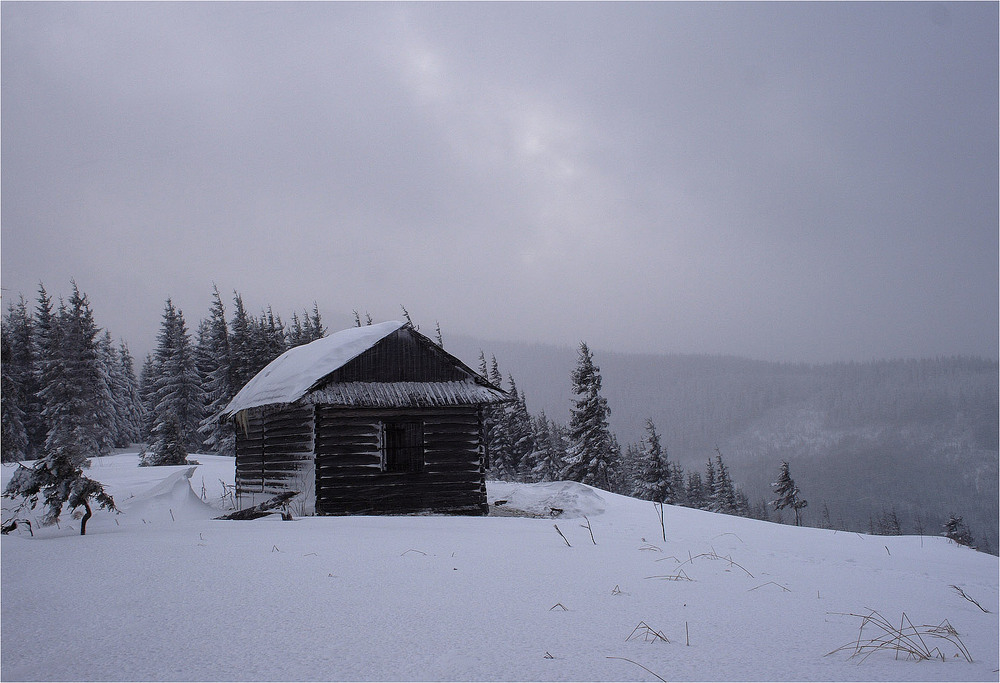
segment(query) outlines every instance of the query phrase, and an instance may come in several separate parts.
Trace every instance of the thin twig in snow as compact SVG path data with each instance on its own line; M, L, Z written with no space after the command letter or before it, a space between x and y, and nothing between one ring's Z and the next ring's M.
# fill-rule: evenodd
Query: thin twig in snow
M608 656L605 658L612 659L616 659L625 661L629 662L638 666L665 683L666 683L666 679L663 678L657 674L641 664L630 659L622 657Z
M959 593L962 597L976 605L979 608L985 613L990 613L990 611L983 607L977 601L966 594L964 590L956 585L949 586Z

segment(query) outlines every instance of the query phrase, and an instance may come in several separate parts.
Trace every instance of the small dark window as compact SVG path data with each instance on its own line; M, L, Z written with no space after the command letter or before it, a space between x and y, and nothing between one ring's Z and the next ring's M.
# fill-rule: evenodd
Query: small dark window
M423 424L419 422L383 422L383 472L420 472L423 468L424 451L423 446Z

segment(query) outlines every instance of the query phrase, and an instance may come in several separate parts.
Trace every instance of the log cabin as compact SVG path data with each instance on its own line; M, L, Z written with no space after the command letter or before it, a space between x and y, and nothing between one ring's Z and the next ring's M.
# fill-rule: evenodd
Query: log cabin
M299 491L290 510L299 515L386 514L426 512L464 514L487 514L485 479L488 457L484 434L484 407L509 400L505 393L407 323L392 321L347 329L285 352L249 381L230 402L222 416L236 423L236 496L239 509L252 506L287 490Z

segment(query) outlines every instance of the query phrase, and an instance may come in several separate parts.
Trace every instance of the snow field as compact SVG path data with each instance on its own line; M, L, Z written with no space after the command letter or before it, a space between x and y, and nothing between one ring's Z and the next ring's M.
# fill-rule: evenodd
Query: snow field
M955 546L938 537L878 537L780 525L666 506L666 543L653 505L568 482L531 485L489 482L489 500L508 499L506 508L540 515L557 506L565 510L558 518L413 516L300 518L287 523L274 516L248 522L218 521L221 480L233 482L232 459L203 456L189 481L186 467L138 468L135 454L96 459L89 475L105 483L125 513L96 512L85 538L68 515L60 526L3 537L0 666L5 680L657 680L629 659L670 680L998 680L998 558ZM823 655L857 638L860 620L837 613L866 613L870 607L896 623L904 611L914 624L937 624L948 618L975 660L971 665L943 646L949 661L898 661L882 651L860 664L845 653ZM629 636L642 621L671 642ZM993 613L987 614L949 588L955 583ZM589 519L597 544L592 544L583 515ZM572 545L568 548L552 525L556 524ZM210 506L200 499L203 479Z

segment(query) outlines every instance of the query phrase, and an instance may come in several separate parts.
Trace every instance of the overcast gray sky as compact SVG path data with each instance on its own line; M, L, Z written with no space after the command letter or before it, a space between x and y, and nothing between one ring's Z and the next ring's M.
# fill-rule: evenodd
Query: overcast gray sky
M253 313L269 303L284 318L317 302L331 329L351 324L353 308L380 320L399 318L402 303L426 332L439 320L445 333L592 347L620 351L726 353L765 359L819 361L957 354L998 355L998 3L707 3L403 4L289 3L2 3L2 278L4 310L20 291L33 300L40 279L51 293L68 294L70 277L89 295L99 323L143 353L152 348L166 296L182 307L192 331L207 313L213 281L226 296L239 289Z

